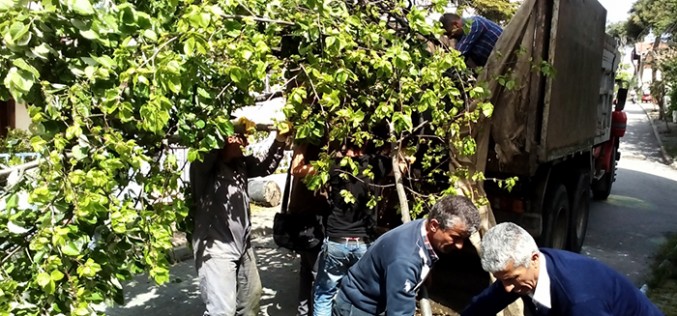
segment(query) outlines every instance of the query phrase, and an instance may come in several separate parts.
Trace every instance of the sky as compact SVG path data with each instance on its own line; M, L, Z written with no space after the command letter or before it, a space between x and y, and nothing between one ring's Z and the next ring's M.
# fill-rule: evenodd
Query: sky
M631 9L632 5L637 0L598 0L607 10L607 22L611 23L621 21L625 21L628 16L628 11Z

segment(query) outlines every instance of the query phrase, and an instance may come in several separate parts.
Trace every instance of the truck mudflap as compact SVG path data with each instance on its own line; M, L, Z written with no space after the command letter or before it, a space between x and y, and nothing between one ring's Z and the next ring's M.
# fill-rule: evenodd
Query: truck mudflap
M595 165L596 173L600 176L610 171L612 164L612 155L613 157L616 150L616 144L619 138L613 137L610 140L599 145L594 149ZM605 172L599 172L603 170Z
M612 113L611 136L613 138L619 138L624 136L626 132L627 126L627 115L625 112L616 110Z

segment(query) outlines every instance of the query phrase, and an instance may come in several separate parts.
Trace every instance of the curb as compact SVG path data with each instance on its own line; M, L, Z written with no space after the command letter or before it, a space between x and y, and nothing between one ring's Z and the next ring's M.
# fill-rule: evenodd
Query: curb
M653 119L645 107L640 103L636 103L644 112L648 119L653 131L655 137L660 147L663 160L665 164L677 170L677 162L673 158L669 156L662 141L656 125Z

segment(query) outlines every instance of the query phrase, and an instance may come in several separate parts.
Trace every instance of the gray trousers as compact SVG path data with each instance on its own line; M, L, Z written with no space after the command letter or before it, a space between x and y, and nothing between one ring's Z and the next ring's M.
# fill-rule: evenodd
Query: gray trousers
M205 316L256 316L259 312L259 302L262 292L262 287L253 249L249 247L241 258L215 257L209 254L196 257L196 266L198 270L199 286L202 298L206 306Z

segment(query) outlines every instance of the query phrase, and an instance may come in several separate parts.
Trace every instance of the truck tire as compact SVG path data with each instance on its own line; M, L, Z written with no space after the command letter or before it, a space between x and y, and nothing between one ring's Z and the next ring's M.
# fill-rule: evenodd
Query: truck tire
M544 201L543 215L544 217L544 224L543 233L541 239L541 245L548 248L565 249L567 245L569 229L570 206L569 202L569 198L565 185L556 182L554 185L550 185Z
M596 200L606 200L610 194L613 182L615 181L616 165L618 154L618 148L616 147L611 155L611 159L610 164L611 164L610 171L604 174L600 179L593 181L592 186L593 198Z
M591 186L590 183L589 173L582 170L571 188L571 216L569 226L568 241L567 250L575 252L580 252L586 235L589 217L591 200L590 195Z

